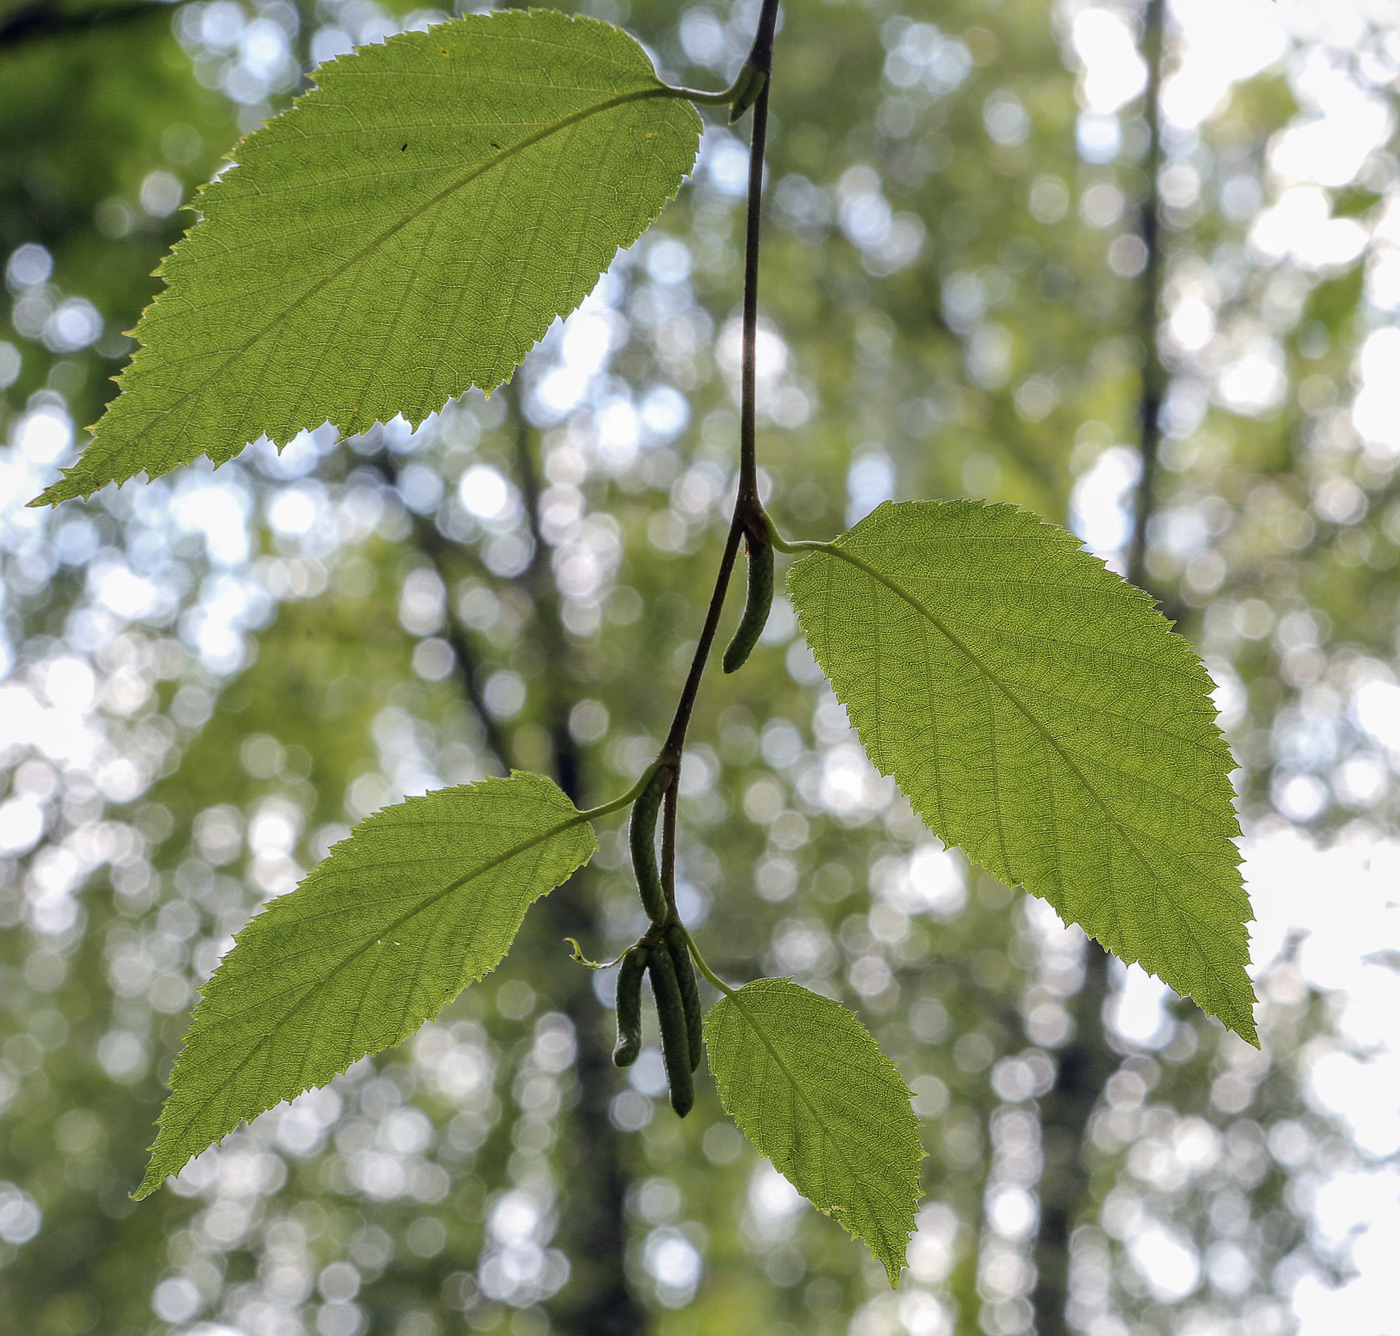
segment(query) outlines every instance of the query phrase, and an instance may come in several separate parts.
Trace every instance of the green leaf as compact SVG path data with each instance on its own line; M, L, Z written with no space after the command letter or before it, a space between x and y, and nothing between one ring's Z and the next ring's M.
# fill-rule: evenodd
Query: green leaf
M787 585L809 644L879 771L893 777L932 830L1010 884L1022 884L1127 962L1138 962L1255 1043L1246 924L1252 915L1240 875L1229 750L1215 722L1211 680L1199 660L1144 593L1109 571L1069 533L1013 506L961 502L885 504L839 539L792 566Z
M508 779L494 778L409 799L365 819L294 891L274 901L245 927L205 988L175 1065L148 1172L134 1197L145 1197L188 1160L245 1120L330 1079L358 1059L402 1041L467 986L492 971L505 955L530 904L568 878L597 849L591 826L556 785L544 777L517 772Z
M852 1012L785 979L760 979L721 999L704 1020L705 1043L723 1106L763 1155L808 1199L866 1245L886 1269L891 1285L896 1285L914 1223L922 1149L910 1094L898 1071Z
M658 80L643 49L626 33L601 21L545 10L471 15L419 32L406 33L317 68L318 87L237 147L236 166L203 190L195 204L203 216L158 271L168 284L133 332L141 345L82 458L38 503L54 503L145 472L154 477L204 454L221 464L264 432L278 445L328 420L345 436L402 413L414 426L473 385L488 391L503 381L554 319L577 308L619 247L631 245L677 191L697 152L700 121L693 108Z

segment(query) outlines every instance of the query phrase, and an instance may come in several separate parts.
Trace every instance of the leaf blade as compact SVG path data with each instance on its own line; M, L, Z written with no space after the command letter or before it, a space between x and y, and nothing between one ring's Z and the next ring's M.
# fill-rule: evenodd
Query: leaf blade
M897 1070L854 1015L836 1003L784 979L760 979L721 999L705 1018L705 1043L723 1106L754 1144L804 1196L864 1243L884 1266L892 1286L896 1285L914 1223L922 1149L910 1094Z
M659 81L640 45L611 25L546 10L464 16L423 32L405 33L318 68L318 87L238 146L237 165L200 193L201 218L158 271L168 283L134 330L140 347L81 460L37 501L52 504L145 471L153 477L204 454L221 464L263 433L279 445L328 420L347 436L402 413L413 425L473 385L488 390L501 383L553 320L580 304L618 248L632 243L675 194L698 149L699 117Z
M931 828L1010 884L1023 884L1127 961L1138 962L1255 1043L1246 926L1251 914L1238 867L1230 753L1215 723L1211 680L1185 641L1174 634L1149 597L1110 572L1068 533L1014 507L970 502L886 504L831 545L796 562L787 575L789 592L810 645L878 770L893 777Z
M358 1059L399 1042L502 960L531 902L566 880L596 849L592 828L557 786L543 777L517 772L510 777L437 791L382 810L364 821L292 892L273 901L243 929L203 992L176 1062L147 1173L134 1196L139 1199L240 1122L329 1079Z

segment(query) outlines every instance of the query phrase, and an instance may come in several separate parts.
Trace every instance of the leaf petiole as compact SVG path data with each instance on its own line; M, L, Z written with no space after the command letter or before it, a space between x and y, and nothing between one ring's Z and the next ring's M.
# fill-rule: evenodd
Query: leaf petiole
M682 86L663 85L669 94L699 105L732 107L730 123L736 122L748 108L761 90L766 76L749 60L741 69L734 82L726 89L716 92L692 89Z
M579 812L580 819L591 821L610 814L630 805L641 795L657 767L659 762L648 767L629 790L620 796L605 803Z
M787 540L777 530L770 517L764 512L763 517L771 545L778 551L788 554L810 551L830 551L834 546L833 541L815 540Z
M682 925L678 925L695 964L700 973L717 989L727 997L734 997L736 990L728 986L708 965L689 931Z

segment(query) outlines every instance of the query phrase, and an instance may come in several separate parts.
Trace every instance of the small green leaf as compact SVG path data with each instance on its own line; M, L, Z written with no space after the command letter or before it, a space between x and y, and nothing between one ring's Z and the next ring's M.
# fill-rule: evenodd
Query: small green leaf
M785 979L760 979L723 998L704 1019L705 1042L723 1106L753 1143L806 1198L866 1244L886 1269L891 1285L896 1285L914 1223L922 1149L910 1094L897 1070L852 1012Z
M488 391L503 381L554 319L577 308L620 247L632 244L675 193L695 159L701 122L692 107L659 81L642 47L622 30L593 19L537 10L471 15L357 51L316 69L317 88L237 146L234 167L201 192L194 206L204 215L158 271L168 285L133 331L141 345L84 455L39 501L53 504L146 471L152 478L203 454L221 464L265 432L278 446L328 420L345 436L402 414L414 425L474 385Z
M880 772L892 775L935 834L962 847L995 875L1042 897L1125 961L1140 963L1251 1042L1256 1042L1247 966L1250 908L1238 867L1230 752L1215 722L1211 680L1197 657L1143 593L1110 571L1069 533L1015 507L971 502L885 504L834 543L793 564L787 586L809 644Z
M247 1119L330 1079L358 1059L402 1041L467 986L492 971L505 955L530 904L568 878L597 849L591 826L551 780L517 771L508 779L494 778L409 799L365 819L294 891L274 901L245 927L205 988L175 1065L148 1171L135 1196L144 1198L188 1160Z

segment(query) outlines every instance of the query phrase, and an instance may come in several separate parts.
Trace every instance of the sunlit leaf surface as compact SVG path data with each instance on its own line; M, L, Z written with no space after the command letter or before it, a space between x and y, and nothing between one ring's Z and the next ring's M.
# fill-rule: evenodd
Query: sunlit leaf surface
M1216 724L1211 682L1200 661L1143 594L1082 549L1073 535L1013 506L951 502L885 504L823 551L806 556L789 571L788 587L807 639L878 769L896 780L935 834L958 844L997 876L1043 897L1125 961L1140 963L1247 1039L1255 1039L1246 926L1251 913L1238 868L1230 752Z
M922 1149L908 1091L898 1071L852 1012L785 979L760 979L721 1000L705 1018L705 1041L724 1107L753 1142L806 1198L864 1242L886 1269L891 1285L897 1284L914 1218Z
M274 901L248 924L204 990L174 1069L149 1168L136 1196L147 1195L188 1160L248 1118L329 1080L359 1058L400 1042L503 959L531 902L566 880L596 849L593 831L557 786L543 777L517 772L513 776L434 792L383 810L360 824L293 892Z
M40 500L51 504L145 472L154 477L204 454L222 463L264 433L279 445L328 420L347 436L401 414L415 425L472 386L489 390L503 381L550 323L580 304L619 248L633 242L676 191L695 158L700 122L694 110L661 85L638 42L610 24L543 11L472 15L361 50L317 69L318 89L240 144L232 167L196 200L203 217L159 270L168 285L133 331L141 345L84 455Z

